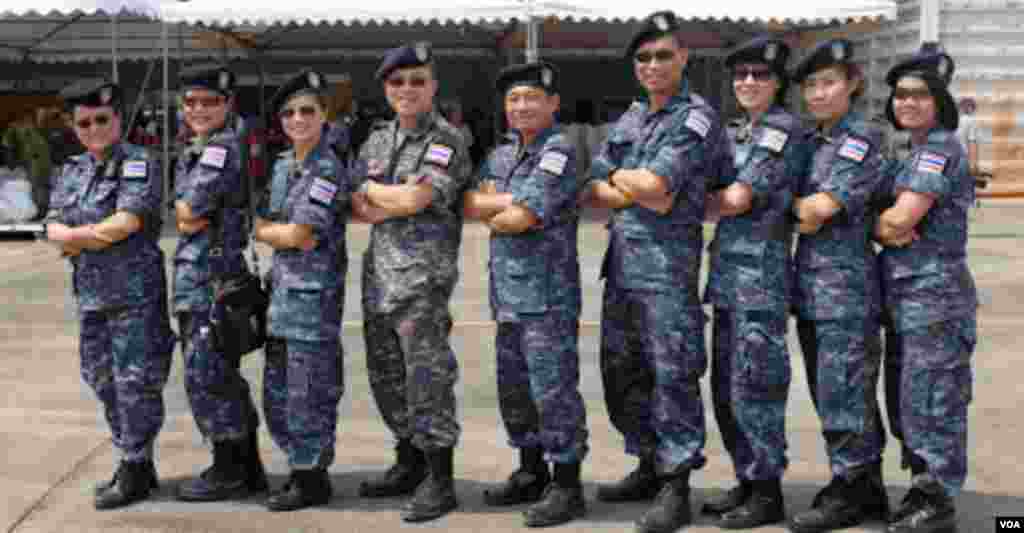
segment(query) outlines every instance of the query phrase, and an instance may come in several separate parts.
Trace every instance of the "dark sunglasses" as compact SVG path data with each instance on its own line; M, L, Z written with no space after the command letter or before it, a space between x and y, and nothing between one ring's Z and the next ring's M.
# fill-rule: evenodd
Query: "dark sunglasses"
M183 105L187 108L194 108L200 105L205 108L219 107L225 102L225 98L220 96L189 96L184 98L183 99Z
M404 78L400 76L396 76L387 79L386 84L393 88L400 88L408 85L414 88L422 88L426 86L428 80L424 77L416 77Z
M772 78L773 74L772 70L767 68L738 68L732 70L732 75L733 81L745 81L749 76L753 78L754 81L760 82L764 82L768 81Z
M279 111L278 115L283 119L291 119L296 115L300 115L305 118L313 117L317 112L317 108L311 105L303 105L296 108L286 108Z
M905 100L912 99L921 101L929 98L932 96L928 88L907 89L905 88L895 88L892 94L894 100Z
M76 121L75 124L79 129L88 130L95 123L97 126L102 128L107 126L112 120L112 116L107 114L95 115L93 118L87 118Z
M653 59L659 62L667 62L675 58L675 55L674 51L661 49L654 52L646 52L648 51L639 52L634 55L634 59L637 63L642 64L650 63Z

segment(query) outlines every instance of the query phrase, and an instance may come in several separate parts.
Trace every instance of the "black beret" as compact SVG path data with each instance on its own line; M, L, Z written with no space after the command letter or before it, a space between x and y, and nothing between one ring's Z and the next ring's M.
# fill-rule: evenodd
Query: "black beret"
M825 41L820 43L796 65L791 77L798 84L815 72L836 65L853 63L853 44L850 40L840 38Z
M898 63L890 69L886 76L886 83L894 88L898 81L903 75L913 72L934 76L944 84L948 86L952 78L955 66L951 57L945 53L926 50L918 53L905 60Z
M725 67L732 68L737 64L750 63L766 64L781 77L785 77L785 67L790 54L790 48L783 40L770 36L761 36L742 44L729 53L725 59Z
M390 50L386 53L380 65L375 74L376 81L382 81L390 75L394 70L402 68L423 66L430 63L432 59L432 51L430 43L426 42L416 42L407 44Z
M900 79L906 75L910 75L921 78L925 82L936 102L936 111L939 124L947 129L956 131L959 124L959 110L954 99L947 89L952 78L955 66L951 57L927 45L922 45L921 50L909 58L894 65L886 75L886 83L895 89ZM892 93L886 103L885 113L887 118L898 131L903 129L896 119L894 114Z
M557 68L549 62L542 61L531 63L508 66L501 70L495 84L497 91L502 94L506 93L510 88L518 86L528 86L540 88L550 94L558 94L559 74Z
M633 35L625 51L625 55L627 59L631 59L637 49L649 41L658 39L667 35L673 35L680 29L680 25L674 13L670 11L659 11L650 15L644 19L641 26Z
M63 101L66 109L72 109L76 106L99 107L108 106L115 107L120 102L122 95L120 86L104 78L91 78L74 83L64 88L59 95Z
M182 89L195 88L200 88L218 92L228 96L234 91L236 79L235 74L222 65L206 64L185 68L179 74L179 78Z
M308 92L317 94L321 94L326 89L327 81L323 74L314 70L306 69L297 74L284 83L277 91L271 99L271 109L276 112L294 95L301 92Z

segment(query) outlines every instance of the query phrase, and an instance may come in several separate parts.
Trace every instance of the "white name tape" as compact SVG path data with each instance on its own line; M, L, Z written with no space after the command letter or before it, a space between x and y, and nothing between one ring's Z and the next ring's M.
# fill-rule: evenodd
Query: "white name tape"
M122 166L122 176L126 178L145 178L147 175L147 161L125 161Z
M201 164L220 169L224 168L227 156L227 151L224 147L211 146L206 148L205 149L200 160Z
M539 168L557 176L562 175L568 160L568 156L565 154L557 152L548 152L540 159Z

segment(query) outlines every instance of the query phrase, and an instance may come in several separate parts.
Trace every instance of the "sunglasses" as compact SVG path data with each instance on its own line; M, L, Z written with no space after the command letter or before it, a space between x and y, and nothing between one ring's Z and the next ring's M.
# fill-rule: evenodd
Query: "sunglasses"
M76 121L75 124L80 130L87 130L91 128L94 123L101 128L108 126L112 120L112 115L101 114L91 118L87 118Z
M647 51L639 52L634 55L635 62L639 64L644 64L652 62L653 60L657 60L657 62L667 62L675 58L676 55L674 51L661 49L663 50L658 50L652 53Z
M291 119L298 115L302 116L304 118L311 118L318 112L317 108L311 105L303 105L296 108L286 108L279 111L278 116L283 119Z
M406 78L400 76L397 76L386 79L386 84L393 88L400 88L408 85L413 88L421 88L425 87L428 81L427 78L415 76L414 77Z
M738 68L732 70L732 80L737 82L747 80L748 77L752 77L755 82L766 82L772 79L773 73L771 69L765 68Z
M189 96L182 99L183 104L185 108L193 109L200 105L205 108L209 108L218 107L224 104L226 98L219 96Z
M922 101L927 99L932 96L928 88L907 89L905 88L897 88L893 90L893 99L903 101L911 99Z

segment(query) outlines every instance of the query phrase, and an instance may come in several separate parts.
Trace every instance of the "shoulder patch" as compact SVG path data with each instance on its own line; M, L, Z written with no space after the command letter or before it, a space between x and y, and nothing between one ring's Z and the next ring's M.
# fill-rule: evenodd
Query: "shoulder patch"
M448 167L454 154L454 149L444 144L434 143L429 146L424 158L425 162L434 164L446 168Z
M711 121L706 117L704 113L695 110L689 113L684 124L685 126L696 133L702 138L706 137L711 127Z
M942 154L925 150L918 155L915 167L917 172L942 175L948 162L948 157Z
M870 151L871 145L867 140L853 136L848 136L843 144L839 149L837 155L841 157L858 163L862 162Z
M324 178L316 177L312 183L309 192L309 199L314 202L326 206L330 206L333 202L337 193L338 187L332 180Z
M758 142L758 146L765 148L772 152L777 154L782 153L789 139L789 134L782 130L771 127L765 127L762 132L761 138Z
M227 159L227 149L219 146L206 146L200 159L200 164L212 167L219 169L223 169Z
M539 168L554 175L559 176L563 174L566 165L568 161L568 157L566 154L559 152L552 151L544 154L541 159L538 165Z
M136 178L143 178L147 177L148 166L146 161L132 160L126 161L122 164L122 171L121 173L122 177L129 179Z

